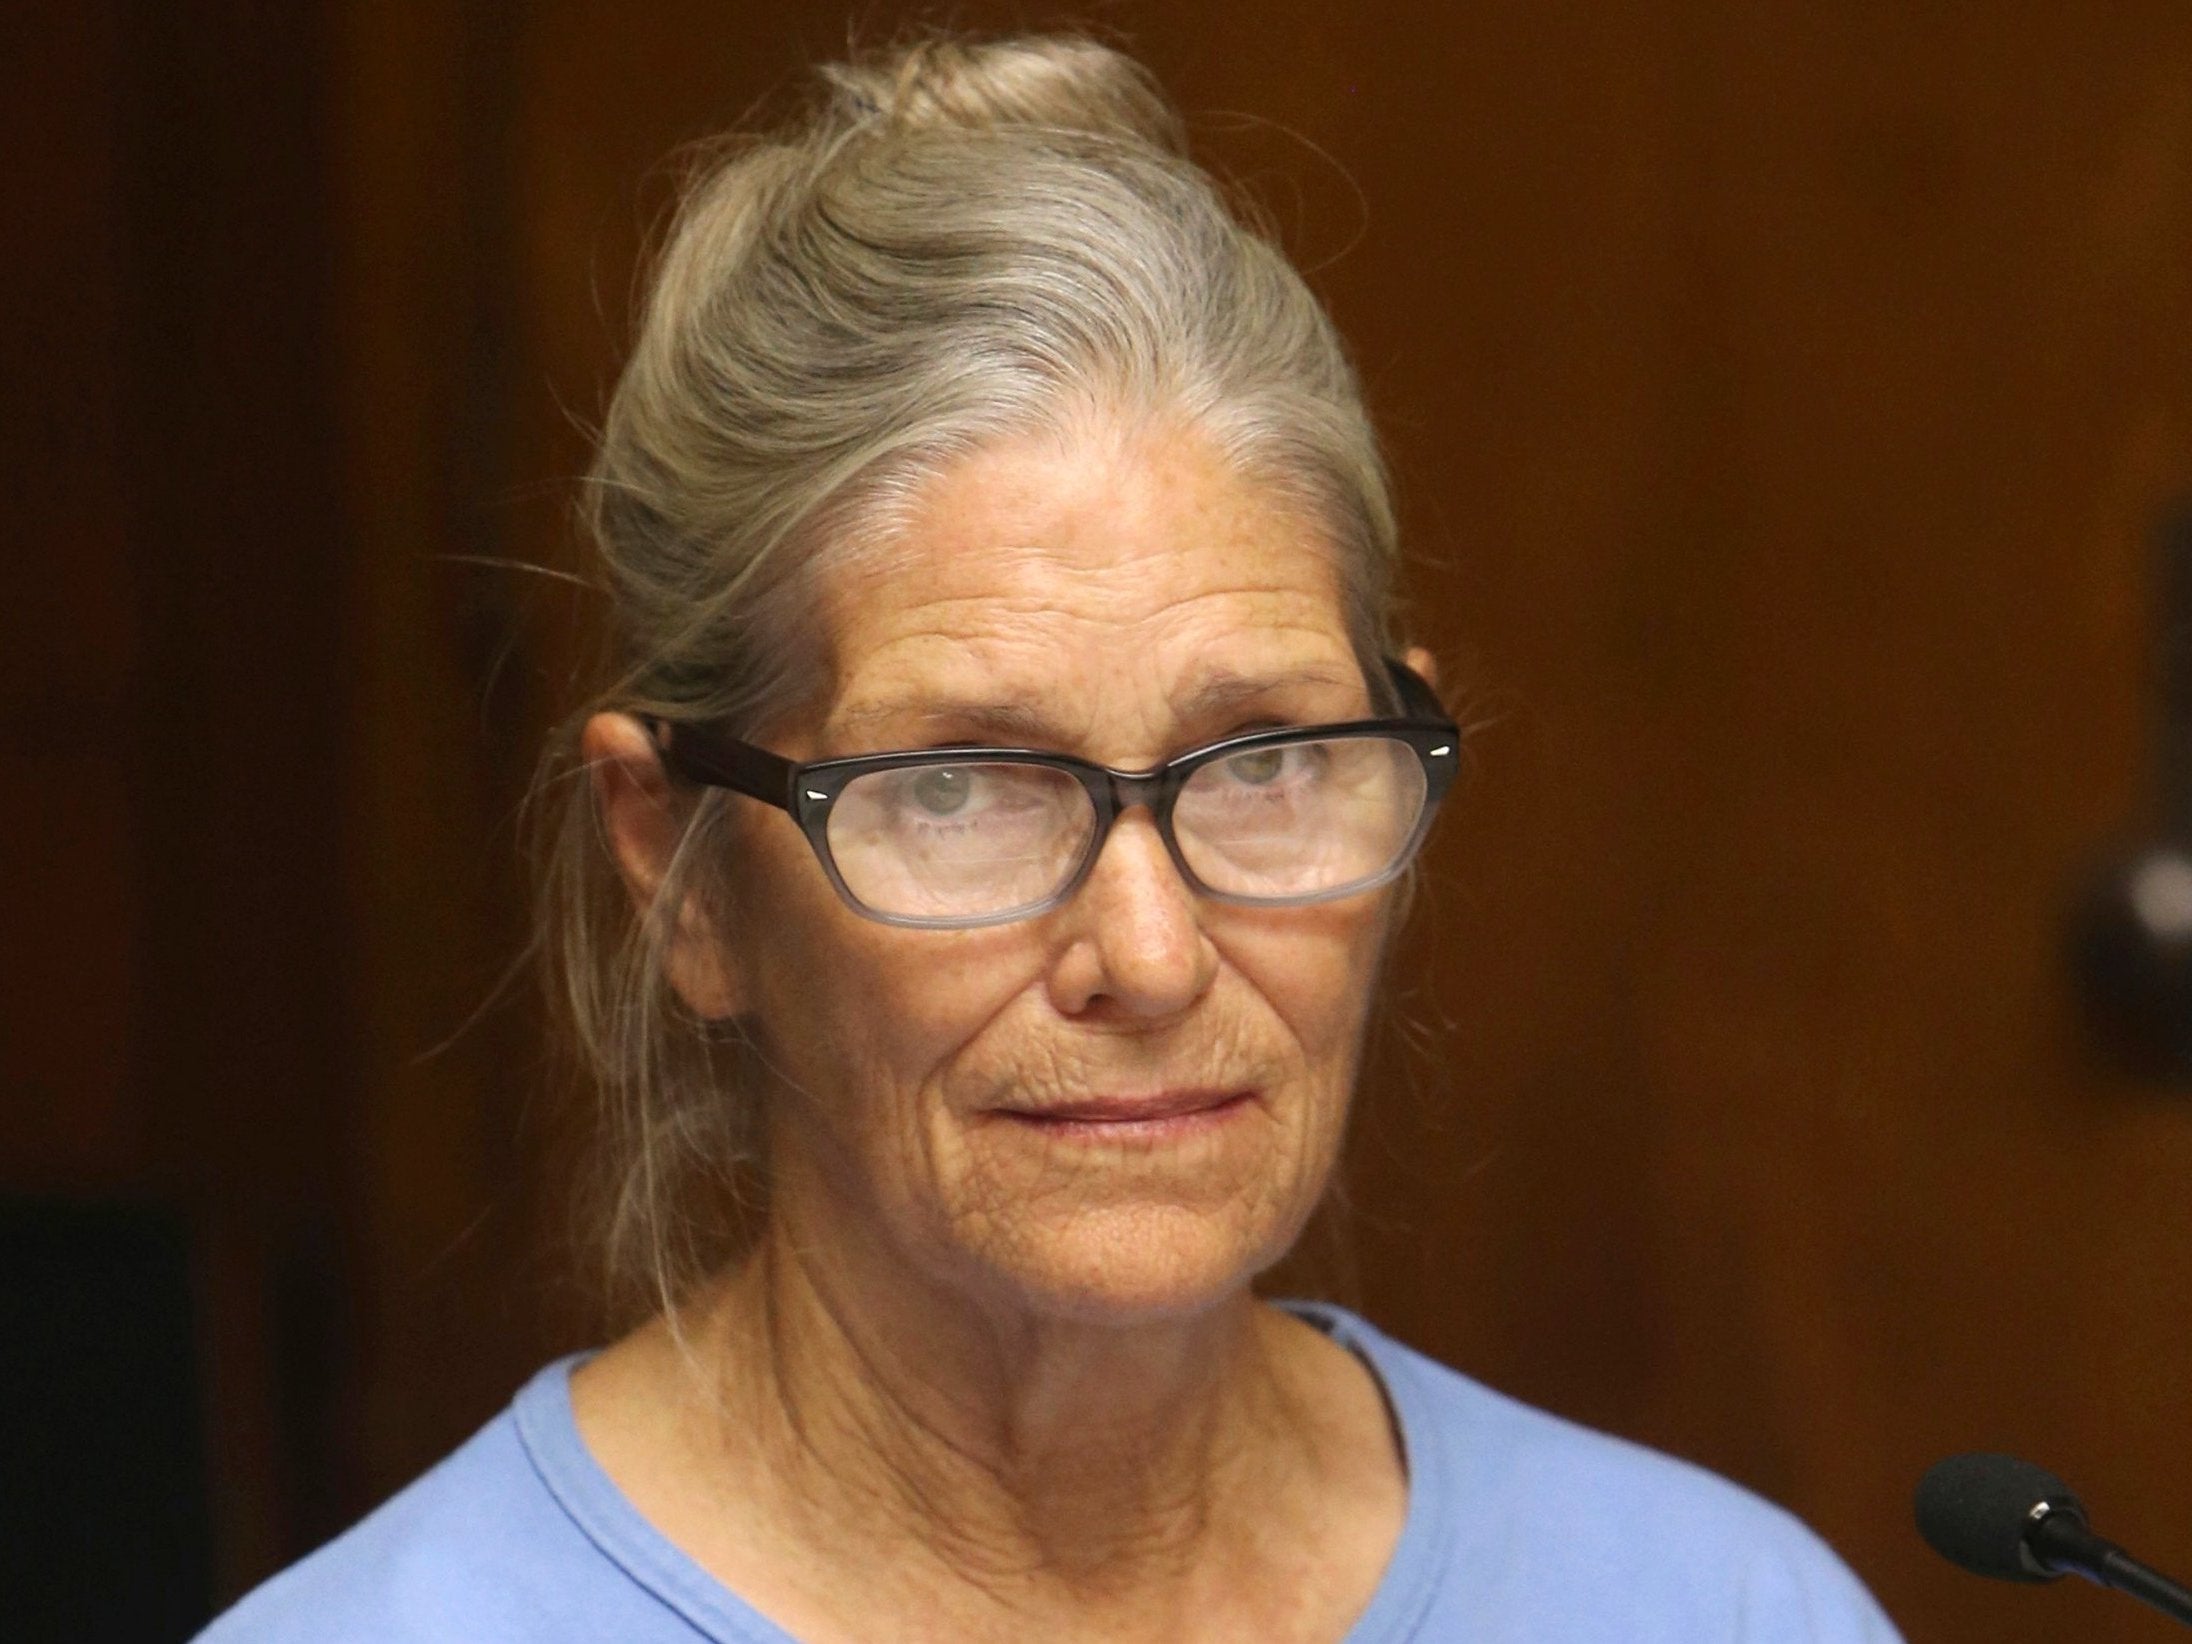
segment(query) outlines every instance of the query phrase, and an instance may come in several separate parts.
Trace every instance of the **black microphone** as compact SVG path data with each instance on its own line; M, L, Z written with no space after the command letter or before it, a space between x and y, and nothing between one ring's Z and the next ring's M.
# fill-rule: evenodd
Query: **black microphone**
M2192 1626L2192 1590L2148 1567L2090 1530L2084 1506L2060 1479L2033 1464L2004 1454L1972 1453L1949 1458L1931 1468L1916 1491L1915 1510L1920 1535L1941 1555L1975 1574L2014 1581L2045 1582L2070 1572L2135 1598L2178 1621Z

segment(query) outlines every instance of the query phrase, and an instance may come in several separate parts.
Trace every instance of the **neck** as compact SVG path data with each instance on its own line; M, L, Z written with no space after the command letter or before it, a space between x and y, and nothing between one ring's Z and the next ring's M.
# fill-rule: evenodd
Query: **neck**
M1337 1343L1239 1292L1192 1312L1122 1324L986 1305L891 1251L865 1248L856 1216L803 1225L779 1196L757 1253L671 1321L658 1318L573 1376L574 1412L585 1440L642 1513L731 1587L799 1636L835 1642L882 1636L987 1641L1029 1638L1325 1640L1341 1636L1367 1600L1400 1532L1407 1491L1376 1382Z
M857 1527L862 1545L896 1541L917 1565L994 1590L1001 1584L1048 1586L1087 1601L1106 1591L1148 1597L1192 1580L1222 1549L1236 1520L1276 1477L1316 1461L1302 1452L1316 1430L1287 1361L1292 1324L1259 1308L1245 1291L1193 1316L1131 1326L1014 1314L915 1280L893 1263L887 1283L863 1283L863 1264L843 1240L808 1240L780 1222L721 1294L711 1333L727 1409L750 1413L756 1456L817 1534Z

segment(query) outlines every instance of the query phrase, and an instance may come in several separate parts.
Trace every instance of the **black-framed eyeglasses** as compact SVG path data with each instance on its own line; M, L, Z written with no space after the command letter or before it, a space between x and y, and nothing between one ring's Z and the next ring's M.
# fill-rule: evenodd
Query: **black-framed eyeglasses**
M1005 747L936 748L794 763L709 725L652 725L667 768L687 782L733 790L786 810L801 827L834 888L856 912L890 925L966 929L1036 916L1068 900L1091 871L1121 813L1146 805L1176 868L1195 891L1222 902L1271 907L1303 906L1360 893L1396 878L1412 858L1459 766L1460 733L1425 682L1397 659L1386 660L1404 715L1242 734L1199 747L1145 771L1123 771L1055 752Z

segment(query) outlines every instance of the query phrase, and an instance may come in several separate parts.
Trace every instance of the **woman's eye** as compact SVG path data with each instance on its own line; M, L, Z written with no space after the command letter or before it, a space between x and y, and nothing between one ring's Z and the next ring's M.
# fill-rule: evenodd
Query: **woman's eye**
M1277 779L1284 772L1287 749L1274 748L1243 753L1233 756L1226 762L1229 773L1237 780L1252 785L1265 785Z
M962 810L970 797L972 774L962 767L937 767L921 771L910 784L911 797L921 810L932 816L950 816Z

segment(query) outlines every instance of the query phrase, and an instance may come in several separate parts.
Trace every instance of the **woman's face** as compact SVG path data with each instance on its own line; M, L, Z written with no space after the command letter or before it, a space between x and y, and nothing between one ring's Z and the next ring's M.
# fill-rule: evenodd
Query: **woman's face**
M1185 1313L1229 1295L1288 1248L1324 1187L1339 1144L1390 897L1376 892L1308 908L1249 909L1199 899L1178 876L1145 809L1123 814L1090 875L1067 904L1022 922L962 931L895 928L860 917L837 898L790 817L742 802L735 886L720 939L729 993L782 1082L770 1120L776 1209L803 1238L847 1236L978 1302L1047 1315L1115 1319ZM1032 745L1136 769L1248 727L1354 719L1370 712L1327 545L1316 526L1229 470L1195 437L1018 442L970 458L925 489L900 538L825 582L821 609L836 674L826 707L765 740L797 760L956 743Z

